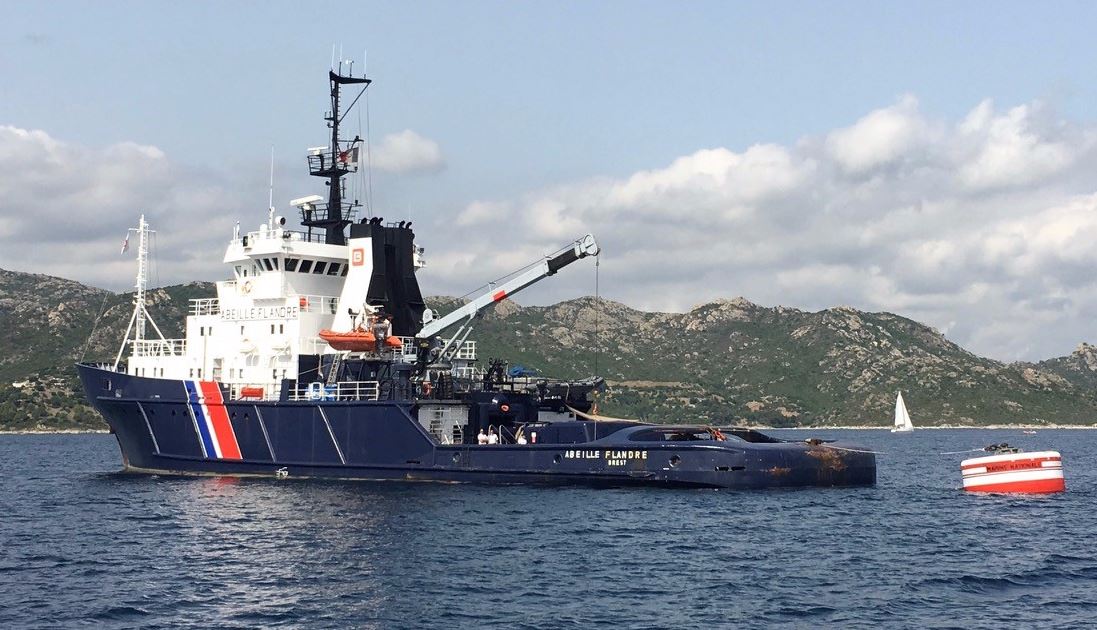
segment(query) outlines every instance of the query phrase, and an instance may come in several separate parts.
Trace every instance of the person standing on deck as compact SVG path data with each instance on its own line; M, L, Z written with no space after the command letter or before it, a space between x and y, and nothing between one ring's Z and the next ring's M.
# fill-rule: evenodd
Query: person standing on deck
M382 311L377 314L372 331L375 337L375 347L377 354L381 354L385 346L386 339L390 336L392 328L391 325L391 316L386 316Z

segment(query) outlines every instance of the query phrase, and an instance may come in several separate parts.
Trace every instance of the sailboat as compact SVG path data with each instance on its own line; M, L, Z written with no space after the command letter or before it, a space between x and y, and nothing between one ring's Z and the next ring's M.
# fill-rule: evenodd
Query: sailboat
M895 409L894 426L891 431L894 432L912 432L914 428L911 421L910 417L904 402L901 392L899 392L896 399Z

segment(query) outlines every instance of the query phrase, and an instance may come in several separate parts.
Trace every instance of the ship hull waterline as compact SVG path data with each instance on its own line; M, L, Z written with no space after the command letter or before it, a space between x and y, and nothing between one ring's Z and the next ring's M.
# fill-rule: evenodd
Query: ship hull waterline
M869 486L876 484L875 455L851 447L785 442L755 444L738 441L694 443L640 443L604 438L585 443L550 444L446 445L436 443L417 421L413 401L224 401L222 414L235 444L216 443L217 427L202 431L203 409L180 393L186 391L183 381L129 376L87 365L78 366L89 399L109 425L119 444L125 472L140 474L446 482L453 483L726 488Z

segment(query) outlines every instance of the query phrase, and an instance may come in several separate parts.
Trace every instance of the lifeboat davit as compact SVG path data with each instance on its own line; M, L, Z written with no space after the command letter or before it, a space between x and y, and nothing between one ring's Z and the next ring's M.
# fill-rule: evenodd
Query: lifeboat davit
M1055 451L1021 452L1014 448L997 445L986 449L996 454L963 460L961 466L964 490L971 492L1006 493L1056 493L1066 491L1060 452Z
M375 350L375 344L376 338L372 332L363 328L359 328L352 331L346 332L337 332L326 329L321 330L318 334L325 341L335 350L358 352Z

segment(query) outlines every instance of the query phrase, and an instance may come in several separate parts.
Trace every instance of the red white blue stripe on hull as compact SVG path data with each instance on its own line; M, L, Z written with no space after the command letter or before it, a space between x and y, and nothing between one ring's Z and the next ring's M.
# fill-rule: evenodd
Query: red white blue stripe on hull
M234 431L224 404L223 394L218 384L211 381L202 381L186 380L184 383L196 428L201 440L202 449L206 458L241 460L242 456Z

